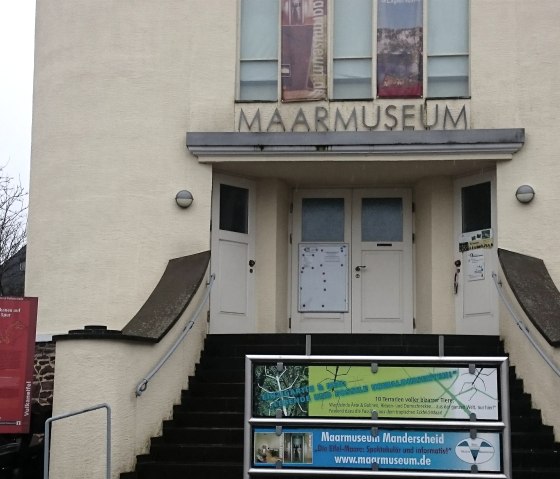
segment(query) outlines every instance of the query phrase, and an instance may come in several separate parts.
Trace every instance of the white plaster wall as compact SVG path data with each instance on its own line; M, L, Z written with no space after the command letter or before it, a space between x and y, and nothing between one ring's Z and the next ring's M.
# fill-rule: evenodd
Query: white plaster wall
M287 275L288 253L288 216L290 197L287 186L283 182L276 179L262 179L257 181L256 214L256 263L254 271L256 275L257 320L257 331L265 333L284 333L288 331L287 310L287 304L286 297L288 280Z
M149 447L149 438L161 434L162 419L170 418L173 404L179 402L181 389L186 387L188 376L194 374L194 366L199 359L203 340L206 333L206 311L204 310L180 347L152 380L141 397L135 397L136 386L155 365L179 335L201 301L205 290L204 285L197 293L182 317L159 344L141 344L133 342L106 340L67 340L56 342L56 378L54 392L53 415L64 414L101 403L108 403L112 409L112 477L117 478L119 473L133 470L137 454L146 453ZM105 444L106 436L105 409L55 422L53 428L50 477L54 479L88 479L105 476Z
M560 2L553 0L472 0L471 45L472 96L471 113L473 128L523 127L526 131L526 144L511 162L499 163L497 167L497 180L499 247L542 258L545 262L556 284L560 285L560 247L558 241L558 218L560 214L560 169L558 156L559 138L557 131L558 106L560 98L560 52L558 48L558 30L557 21L560 15ZM514 195L518 185L529 183L537 190L535 200L529 205L520 205Z
M416 206L415 219L415 267L416 331L420 333L449 334L455 333L455 322L454 299L452 287L453 270L453 183L450 177L433 177L421 181L414 187L414 201Z
M40 297L38 333L64 332L88 324L104 324L113 329L121 329L145 301L169 259L208 249L211 189L211 167L199 164L185 148L185 133L189 130L226 130L232 127L235 70L236 3L213 0L114 1L108 0L54 0L37 4L35 84L26 294ZM183 211L175 205L174 196L179 189L189 189L196 198L191 208Z

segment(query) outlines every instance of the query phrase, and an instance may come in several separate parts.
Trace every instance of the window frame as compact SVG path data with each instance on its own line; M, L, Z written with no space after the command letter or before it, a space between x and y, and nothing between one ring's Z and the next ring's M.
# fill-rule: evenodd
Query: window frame
M392 98L393 101L416 100L442 100L471 99L472 76L471 65L472 60L471 47L471 0L467 0L467 53L429 54L428 26L429 22L429 0L423 0L423 75L422 96L417 98ZM327 99L321 101L334 102L348 102L384 100L390 100L387 98L379 97L377 89L377 22L378 0L371 0L372 5L371 16L372 35L371 44L371 57L349 57L350 60L371 60L371 96L352 98L334 98L334 64L336 60L343 60L347 58L334 58L334 5L337 0L327 0L329 12L328 19L328 70ZM467 94L455 96L428 96L429 85L428 68L429 58L452 58L455 57L467 57ZM276 88L276 98L268 100L241 99L241 63L246 60L241 60L241 24L242 0L238 0L237 11L238 18L237 25L237 50L235 99L235 103L283 103L281 97L282 80L281 73L281 0L277 0L277 37L276 60L277 65Z

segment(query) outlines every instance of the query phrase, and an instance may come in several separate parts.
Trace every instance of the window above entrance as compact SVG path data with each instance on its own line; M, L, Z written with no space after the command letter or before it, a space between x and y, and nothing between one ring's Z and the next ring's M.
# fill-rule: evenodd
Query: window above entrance
M241 101L278 101L353 100L379 98L464 98L469 96L469 13L468 0L328 0L240 0L239 81L237 99Z

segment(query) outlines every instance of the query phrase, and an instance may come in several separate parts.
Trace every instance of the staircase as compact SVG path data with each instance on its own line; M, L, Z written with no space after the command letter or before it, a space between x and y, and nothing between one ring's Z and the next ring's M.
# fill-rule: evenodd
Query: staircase
M122 474L120 479L241 479L243 475L244 360L245 354L305 354L306 335L286 334L263 335L211 335L207 337L203 354L194 376L189 377L189 389L183 391L181 404L174 407L173 419L164 422L162 437L152 438L150 453L138 456L136 471ZM513 479L560 479L560 444L554 442L552 427L543 425L539 411L531 408L531 396L524 393L522 381L516 377L514 368L510 368ZM328 335L312 335L311 354L316 355L392 355L435 356L439 355L439 338L434 335ZM504 356L503 346L497 337L480 336L444 336L445 356Z

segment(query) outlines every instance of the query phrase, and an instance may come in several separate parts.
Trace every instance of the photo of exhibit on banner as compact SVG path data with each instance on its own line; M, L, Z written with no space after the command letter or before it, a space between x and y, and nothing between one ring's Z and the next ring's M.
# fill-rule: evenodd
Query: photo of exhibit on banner
M500 421L499 392L499 370L493 367L475 368L462 367L381 365L372 370L371 366L351 365L305 365L284 363L279 370L274 364L253 364L253 417L278 417L277 410L281 410L283 418L326 418L371 419L374 411L378 419L433 421L444 420L468 424L474 412L477 421ZM373 465L380 469L448 471L471 471L474 465L481 472L498 472L502 471L501 430L478 432L473 438L468 427L448 430L434 429L419 422L417 426L403 429L396 426L383 426L373 432L370 427L331 428L321 424L310 426L308 422L303 427L283 427L279 436L274 427L253 427L253 467L274 467L281 463L282 467L371 469Z

